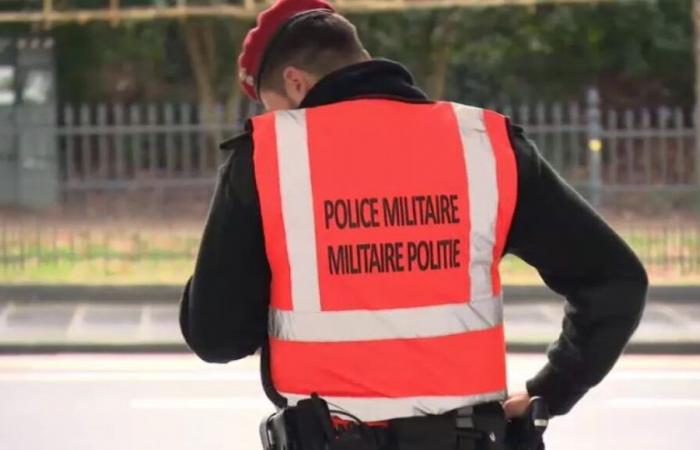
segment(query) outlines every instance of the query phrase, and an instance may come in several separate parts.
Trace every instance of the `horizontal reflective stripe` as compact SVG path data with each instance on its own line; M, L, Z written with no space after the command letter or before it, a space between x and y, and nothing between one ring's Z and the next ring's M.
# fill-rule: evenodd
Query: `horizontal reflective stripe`
M477 300L467 303L438 305L434 306L384 310L359 310L312 312L279 310L274 308L270 310L269 334L279 340L303 342L338 342L435 337L493 328L502 323L503 315L502 296Z
M506 387L506 360L503 327L497 326L489 329L444 336L408 340L398 339L343 342L300 342L286 341L270 338L271 373L273 383L277 391L308 395L314 392L331 396L400 398L422 396L459 395L497 391Z
M323 397L329 404L331 410L339 410L351 413L364 421L377 421L395 418L418 416L432 414L441 414L458 408L470 406L488 402L505 400L507 396L506 389L495 392L465 396L434 396L399 398L379 398L365 397L361 398L341 397ZM309 397L282 393L288 400L290 405L295 405L298 401Z

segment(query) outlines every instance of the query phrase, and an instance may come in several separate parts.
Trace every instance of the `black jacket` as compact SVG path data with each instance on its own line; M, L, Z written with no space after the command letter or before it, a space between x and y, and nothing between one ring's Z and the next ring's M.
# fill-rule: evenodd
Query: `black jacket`
M549 363L527 383L528 393L545 397L553 414L564 414L593 386L602 380L615 363L639 322L643 310L647 287L647 276L638 259L626 244L582 198L554 172L518 126L511 126L511 137L518 169L518 201L505 252L514 254L536 268L547 286L567 299L561 336L548 350ZM265 253L259 202L254 178L252 136L248 132L221 145L231 153L220 171L193 276L184 291L180 319L182 332L189 347L205 361L223 363L250 355L262 347L262 379L268 395L278 406L283 406L283 400L270 385L266 339L270 273ZM374 60L342 69L324 78L311 90L301 106L310 107L356 98L380 97L413 102L428 102L424 93L414 86L411 75L401 65L383 60Z

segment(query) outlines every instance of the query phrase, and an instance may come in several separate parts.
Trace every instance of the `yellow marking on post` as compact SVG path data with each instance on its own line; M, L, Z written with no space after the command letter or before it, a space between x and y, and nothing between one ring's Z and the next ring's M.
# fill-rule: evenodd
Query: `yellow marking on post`
M590 140L589 141L589 149L593 152L599 152L602 150L603 146L602 141L599 139L592 139Z

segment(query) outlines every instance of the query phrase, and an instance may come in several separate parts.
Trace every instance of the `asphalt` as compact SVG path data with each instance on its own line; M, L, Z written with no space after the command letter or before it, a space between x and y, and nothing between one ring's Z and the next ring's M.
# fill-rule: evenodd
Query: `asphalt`
M75 286L69 287L21 286L17 287L0 287L0 353L108 352L112 353L157 352L184 352L188 350L182 339L178 324L178 307L179 287L93 287ZM700 354L700 287L670 287L652 289L642 322L626 351L630 353L655 353ZM505 328L509 352L542 352L557 337L561 327L564 302L552 292L540 287L507 287L505 295Z
M0 356L0 448L10 450L128 450L155 449L180 450L209 449L260 450L257 432L259 420L274 410L263 394L259 379L257 358L253 357L225 365L205 364L191 355L44 355ZM629 355L623 358L601 384L590 391L566 416L553 418L545 435L547 450L657 450L661 449L694 450L698 448L696 427L700 420L700 356ZM508 383L510 392L522 391L525 382L545 363L544 355L509 354L508 359Z

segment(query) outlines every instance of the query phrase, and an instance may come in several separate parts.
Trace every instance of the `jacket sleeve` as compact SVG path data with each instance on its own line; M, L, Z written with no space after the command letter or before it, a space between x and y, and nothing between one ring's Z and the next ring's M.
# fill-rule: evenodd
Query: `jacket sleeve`
M222 363L242 358L254 353L264 342L266 337L270 274L265 252L258 197L255 185L252 158L252 140L248 134L237 140L234 150L220 169L217 184L206 223L193 275L184 290L180 312L180 324L183 335L189 347L204 361Z
M518 168L518 201L506 249L536 268L546 285L566 299L564 320L560 337L548 348L548 362L536 376L527 382L527 391L531 396L538 395L546 399L552 415L566 414L588 389L600 382L613 367L640 321L644 306L648 283L645 270L631 249L606 223L542 158L533 143L526 139L521 128L512 126L511 136Z

